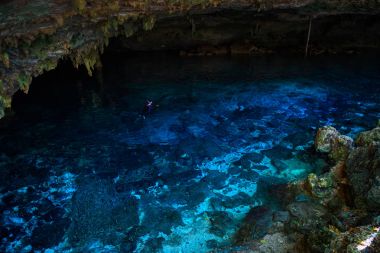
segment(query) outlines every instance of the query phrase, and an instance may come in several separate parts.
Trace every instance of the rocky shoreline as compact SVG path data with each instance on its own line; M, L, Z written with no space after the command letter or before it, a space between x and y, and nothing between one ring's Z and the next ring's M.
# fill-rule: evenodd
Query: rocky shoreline
M360 133L354 141L349 137L342 135L334 128L330 126L319 128L315 141L315 149L319 152L327 154L331 167L329 171L319 176L311 174L304 180L290 184L283 192L284 210L271 213L257 207L253 208L247 216L238 234L240 246L216 250L212 252L275 252L279 253L294 252L363 252L372 253L379 252L380 245L380 132L380 120L376 128ZM268 233L259 239L253 240L260 224L267 222L269 215L272 223L267 229Z

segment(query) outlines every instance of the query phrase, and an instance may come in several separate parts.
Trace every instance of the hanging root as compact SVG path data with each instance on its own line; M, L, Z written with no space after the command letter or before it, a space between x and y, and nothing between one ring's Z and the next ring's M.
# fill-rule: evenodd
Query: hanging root
M308 55L309 44L311 32L312 21L313 17L311 16L310 15L309 24L307 39L305 49L305 57L309 56Z

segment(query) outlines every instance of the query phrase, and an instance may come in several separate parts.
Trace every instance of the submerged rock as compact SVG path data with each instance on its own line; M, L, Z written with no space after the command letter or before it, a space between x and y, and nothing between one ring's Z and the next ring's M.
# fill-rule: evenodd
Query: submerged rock
M163 237L159 237L157 238L153 238L147 241L145 245L145 246L141 252L143 253L160 252L162 249L162 244L164 240L164 238Z
M171 233L171 228L178 226L183 225L183 222L181 214L179 211L171 207L166 208L157 206L155 205L151 205L144 214L144 218L141 223L146 228L146 232L154 230L159 231L167 235Z
M261 253L270 253L274 252L279 253L283 253L294 252L295 242L288 237L290 236L288 236L283 233L276 233L274 234L269 234L265 236L264 237L260 242L259 251Z
M252 152L254 153L244 154L238 161L234 162L235 167L236 166L240 166L243 168L248 169L253 167L255 163L256 164L259 163L264 159L264 155L263 155L260 153Z
M273 214L273 221L280 222L287 222L289 219L289 212L287 211L278 211Z
M70 228L68 232L69 241L75 245L84 246L89 242L98 240L106 244L110 243L115 245L121 242L123 233L130 227L138 224L139 220L138 213L138 204L136 198L117 193L111 181L94 179L87 179L80 183L79 187L73 198Z
M232 228L234 227L233 222L233 220L231 216L228 212L222 211L215 211L213 212L207 212L207 217L208 215L209 219L211 225L209 231L213 234L219 237L224 237L227 232L227 230Z
M63 237L65 233L65 231L70 223L68 218L64 218L54 222L45 224L42 224L36 228L33 232L31 240L32 246L36 249L43 249L51 247L58 245L62 240L63 242Z
M252 197L247 194L243 192L239 192L239 193L230 197L225 197L225 198L221 203L221 204L223 207L224 208L232 208L237 207L243 205L249 205L254 203L254 199L252 199ZM213 202L215 202L214 200Z
M269 208L262 206L258 206L251 209L244 219L243 223L236 234L235 239L236 244L242 244L250 240L254 240L260 238L265 235L268 231L271 224L272 218L272 213Z
M288 148L279 145L267 150L263 150L263 154L267 155L269 158L277 160L285 160L289 159L293 157L292 150Z
M328 215L328 211L326 208L319 204L311 202L296 202L289 204L288 209L291 216L290 223L290 227L295 230L300 231L307 233L315 229L319 229L322 226L327 222L324 218Z
M137 245L138 238L143 235L144 235L145 231L144 232L145 228L141 226L133 226L133 227L129 229L125 236L122 240L120 246L120 250L123 252L132 252L136 249Z
M288 165L286 163L279 159L273 159L272 161L271 159L271 164L278 170L276 171L280 173L284 171L288 168Z

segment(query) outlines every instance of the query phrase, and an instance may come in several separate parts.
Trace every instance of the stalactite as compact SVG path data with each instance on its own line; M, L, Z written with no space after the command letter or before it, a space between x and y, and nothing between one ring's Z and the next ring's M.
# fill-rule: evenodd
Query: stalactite
M191 24L192 36L194 36L196 31L196 25L194 19L190 17L189 20Z
M143 19L143 29L144 31L148 31L152 30L155 24L156 20L154 16L148 16Z
M85 9L86 5L86 1L84 0L72 0L72 4L75 10L77 10L77 11L81 12Z

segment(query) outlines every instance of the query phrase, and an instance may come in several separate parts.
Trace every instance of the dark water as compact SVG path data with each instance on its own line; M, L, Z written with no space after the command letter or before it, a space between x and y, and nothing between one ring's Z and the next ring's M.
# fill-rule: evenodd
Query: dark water
M310 172L322 173L326 166L325 161L311 149L316 128L325 125L332 125L345 134L353 136L358 132L373 127L380 116L380 64L375 56L327 57L309 59L272 57L242 58L180 58L168 56L140 56L115 56L104 58L104 74L90 79L67 68L57 70L35 80L28 96L17 95L14 105L15 115L0 123L1 221L1 252L206 252L210 249L239 241L236 235L242 220L252 207L262 206L266 213L282 208L281 195L287 182L303 178ZM251 238L258 238L263 235L270 224L269 220L262 224ZM154 103L150 108L145 107L147 99Z

